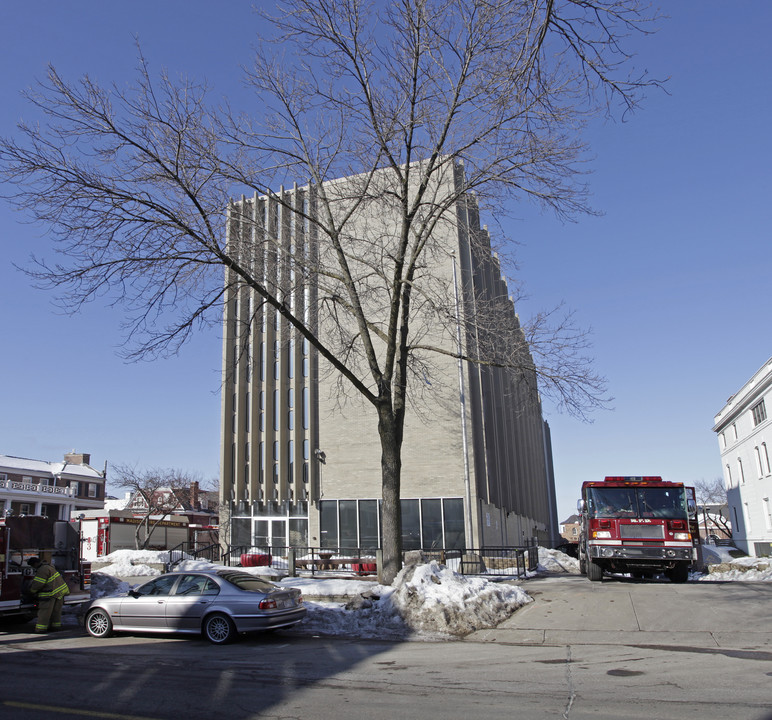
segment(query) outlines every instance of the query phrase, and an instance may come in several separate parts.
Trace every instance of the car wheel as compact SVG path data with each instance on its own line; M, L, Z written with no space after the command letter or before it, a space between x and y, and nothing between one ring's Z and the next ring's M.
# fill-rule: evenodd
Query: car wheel
M235 626L231 618L224 614L220 613L215 613L205 618L203 626L203 633L207 640L215 644L224 644L230 642L235 638L236 632Z
M98 608L89 612L86 618L85 625L87 632L92 636L96 638L102 638L109 637L112 633L112 622L107 612Z

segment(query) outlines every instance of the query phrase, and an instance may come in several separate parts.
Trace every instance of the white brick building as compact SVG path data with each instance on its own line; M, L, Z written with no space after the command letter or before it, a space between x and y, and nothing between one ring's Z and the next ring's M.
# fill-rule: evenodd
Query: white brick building
M725 485L727 489L733 537L736 544L750 555L767 556L772 554L772 453L772 361L771 358L729 399L715 418L714 430L718 436Z

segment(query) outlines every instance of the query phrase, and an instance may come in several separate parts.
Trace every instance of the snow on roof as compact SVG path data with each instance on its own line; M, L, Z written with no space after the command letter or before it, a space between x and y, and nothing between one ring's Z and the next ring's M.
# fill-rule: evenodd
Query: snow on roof
M4 455L0 455L0 469L12 470L37 475L65 475L100 479L104 476L90 465L67 463L62 461L52 462Z

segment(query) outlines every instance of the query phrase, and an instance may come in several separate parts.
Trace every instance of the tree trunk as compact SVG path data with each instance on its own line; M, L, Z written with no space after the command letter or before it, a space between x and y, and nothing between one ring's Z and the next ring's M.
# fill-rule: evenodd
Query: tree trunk
M381 461L382 475L382 523L383 543L382 547L383 567L381 573L381 579L384 584L391 584L402 567L402 537L400 495L401 465L401 445L397 422L393 416L390 407L379 407L379 422L378 426L382 453Z

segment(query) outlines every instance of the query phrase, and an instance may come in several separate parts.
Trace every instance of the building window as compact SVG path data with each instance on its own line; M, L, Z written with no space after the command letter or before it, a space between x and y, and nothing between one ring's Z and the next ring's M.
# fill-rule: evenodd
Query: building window
M751 412L753 420L754 427L757 426L765 420L767 416L766 414L765 403L764 399L763 399L751 408Z
M762 501L763 505L763 512L765 520L766 529L767 531L772 530L772 506L768 497L764 497Z
M733 440L737 442L738 437L737 426L736 428L736 423L732 423Z
M754 453L757 465L757 470L759 478L763 477L764 473L764 469L762 463L761 454L759 446L754 446Z
M744 518L746 526L746 538L750 535L752 528L751 518L749 505L747 502L743 504L744 512Z
M422 547L428 549L443 548L443 529L441 499L421 499L421 509Z
M31 513L31 508L30 504L26 503L21 503L20 506L20 514L23 515L30 515Z
M742 460L743 459L739 458L737 460L738 464L739 482L740 484L744 484L745 482L744 472Z
M464 501L460 498L443 499L443 511L445 543L445 549L463 549L466 545L465 537L464 508Z
M728 488L732 488L733 484L731 469L730 465L728 463L726 466L726 470L727 486Z
M372 553L378 548L379 544L380 530L378 512L378 502L375 500L360 500L358 509L359 515L359 545L365 552Z
M766 474L768 475L772 473L772 471L770 468L770 463L768 451L766 441L761 446L762 459L765 464Z
M321 548L338 548L337 501L320 501L320 532L321 530L320 545Z
M98 487L97 485L93 483L89 483L88 486L88 497L91 498L97 498L98 496Z
M721 448L724 449L726 448L726 440L725 433L722 431L720 434L720 440Z

